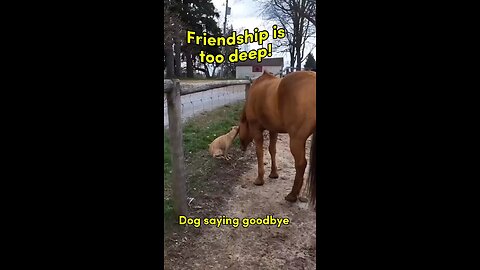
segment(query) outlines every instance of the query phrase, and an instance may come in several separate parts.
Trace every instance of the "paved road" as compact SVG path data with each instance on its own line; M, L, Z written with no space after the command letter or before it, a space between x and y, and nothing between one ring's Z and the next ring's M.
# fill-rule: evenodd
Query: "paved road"
M197 115L202 112L209 111L227 104L233 103L245 99L245 85L235 85L226 87L214 89L192 94L186 95L181 96L182 110L182 121L184 122L191 117ZM166 99L164 97L164 127L168 127L168 112Z

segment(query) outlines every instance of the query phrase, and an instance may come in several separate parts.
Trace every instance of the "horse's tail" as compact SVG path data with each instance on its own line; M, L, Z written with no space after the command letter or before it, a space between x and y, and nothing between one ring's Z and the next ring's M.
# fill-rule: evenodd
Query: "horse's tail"
M310 158L310 162L308 178L307 184L308 186L308 193L310 197L310 202L315 208L316 209L316 160L316 132L314 132L313 135L311 143Z

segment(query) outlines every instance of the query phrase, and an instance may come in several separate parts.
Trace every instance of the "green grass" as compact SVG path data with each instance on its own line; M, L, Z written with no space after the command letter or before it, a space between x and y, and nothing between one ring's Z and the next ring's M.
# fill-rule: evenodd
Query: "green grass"
M200 166L197 164L202 164L201 167L204 170L212 169L214 162L205 158L205 154L208 153L208 146L215 138L228 132L233 125L238 125L241 111L243 107L244 102L241 102L224 106L209 112L205 112L188 120L183 127L184 150L187 168L187 171L195 172L198 168L193 168L193 166ZM164 225L171 224L174 220L173 204L171 198L171 181L172 167L171 162L169 138L167 129L164 132ZM202 184L197 182L189 183L196 186ZM238 139L233 144L239 146Z

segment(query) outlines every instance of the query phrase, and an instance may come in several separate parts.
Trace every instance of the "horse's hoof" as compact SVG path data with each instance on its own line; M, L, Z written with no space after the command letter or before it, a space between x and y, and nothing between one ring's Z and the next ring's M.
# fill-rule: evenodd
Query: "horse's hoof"
M285 201L286 200L290 202L292 202L292 203L297 201L297 196L290 194L289 194L285 197Z
M261 180L257 178L254 182L255 185L260 186L264 184L264 180Z
M269 178L271 178L275 179L279 177L277 173L273 174L272 172L269 176Z

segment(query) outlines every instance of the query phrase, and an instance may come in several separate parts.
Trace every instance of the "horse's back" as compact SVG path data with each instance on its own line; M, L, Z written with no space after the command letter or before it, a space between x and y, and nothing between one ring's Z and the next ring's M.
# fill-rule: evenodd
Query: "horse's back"
M299 72L290 73L282 79L278 87L278 96L279 108L283 123L289 134L298 132L311 135L316 125L316 73L308 71L297 71Z

